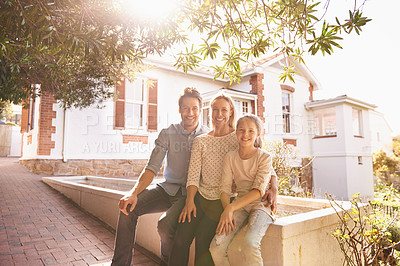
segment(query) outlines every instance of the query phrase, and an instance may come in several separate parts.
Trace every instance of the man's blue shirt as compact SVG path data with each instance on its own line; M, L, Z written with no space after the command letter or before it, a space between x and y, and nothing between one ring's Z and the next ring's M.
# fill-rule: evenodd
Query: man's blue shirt
M169 195L174 196L178 191L180 187L184 196L186 193L186 184L190 158L190 154L193 141L196 136L208 132L208 128L199 124L196 129L190 133L184 129L181 124L172 124L167 128L162 130L155 142L155 147L152 152L149 160L146 166L146 169L150 170L156 174L157 176L162 166L164 159L166 159L163 175L165 179L165 181L159 184Z

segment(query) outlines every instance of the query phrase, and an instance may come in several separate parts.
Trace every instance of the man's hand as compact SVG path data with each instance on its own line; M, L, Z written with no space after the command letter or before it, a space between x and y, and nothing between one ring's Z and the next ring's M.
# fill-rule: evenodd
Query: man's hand
M276 188L271 187L269 190L268 189L260 201L264 202L265 200L265 207L267 207L271 206L271 209L274 214L276 214L277 210L277 198L278 192Z
M187 217L187 221L190 222L191 222L191 214L193 211L193 216L196 217L196 208L195 204L193 200L187 200L185 205L183 209L182 210L181 214L180 214L178 222L180 223L184 223Z
M137 203L137 195L135 194L133 195L126 195L120 199L119 203L119 207L120 211L126 215L130 215L129 214L126 209L129 204L131 204L131 206L129 210L129 212L132 212L134 209Z

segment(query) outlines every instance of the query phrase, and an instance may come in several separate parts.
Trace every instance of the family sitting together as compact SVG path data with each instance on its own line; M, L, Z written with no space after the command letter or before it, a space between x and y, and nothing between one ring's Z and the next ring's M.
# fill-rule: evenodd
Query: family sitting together
M212 130L208 132L207 128L198 123L203 100L195 88L186 88L183 95L179 98L179 111L182 120L180 124L173 124L160 132L149 160L138 181L132 190L119 201L120 210L112 265L130 265L132 260L137 221L139 216L150 213L164 212L158 223L158 230L161 240L161 265L188 266L190 246L195 239L195 265L263 265L261 254L261 241L269 225L273 223L276 210L277 188L276 176L272 166L272 157L261 146L262 122L257 116L245 115L236 121L236 112L231 98L224 95L218 95L211 102ZM163 174L165 181L149 188L149 186L158 174L166 157Z

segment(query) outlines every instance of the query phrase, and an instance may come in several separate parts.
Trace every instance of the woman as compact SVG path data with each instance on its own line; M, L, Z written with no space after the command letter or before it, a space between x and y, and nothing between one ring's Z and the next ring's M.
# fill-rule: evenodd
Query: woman
M232 100L228 97L224 95L219 95L212 100L211 104L213 129L209 133L199 136L194 140L192 149L188 175L186 204L181 213L177 230L169 261L169 265L178 266L186 266L188 263L190 245L195 237L195 265L213 265L212 259L209 250L210 243L215 234L219 219L223 209L220 199L219 190L223 159L227 152L234 150L238 148L238 143L235 134L236 113Z

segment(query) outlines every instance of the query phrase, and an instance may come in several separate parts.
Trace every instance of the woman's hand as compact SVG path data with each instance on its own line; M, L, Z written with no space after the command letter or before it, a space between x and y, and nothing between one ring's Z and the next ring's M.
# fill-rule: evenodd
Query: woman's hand
M234 212L230 205L228 205L225 209L221 215L220 219L216 232L219 235L223 234L228 235L233 231L236 230L236 220L234 215L233 214Z
M195 200L189 199L191 200L187 200L185 205L180 214L178 222L180 223L184 223L187 217L187 221L190 222L191 222L191 215L193 211L193 216L196 217L196 207L194 201Z

